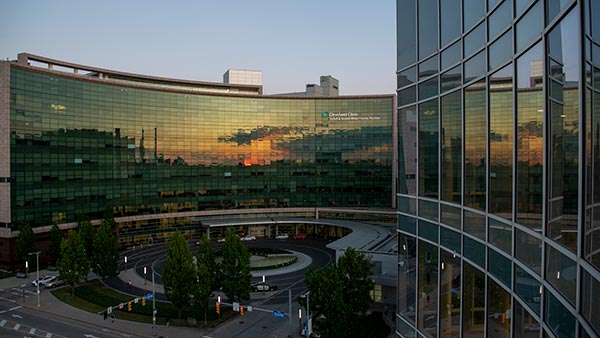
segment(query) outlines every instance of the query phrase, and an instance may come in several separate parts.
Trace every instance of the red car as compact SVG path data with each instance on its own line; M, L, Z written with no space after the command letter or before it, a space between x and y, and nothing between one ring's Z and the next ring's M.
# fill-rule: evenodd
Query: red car
M304 240L307 239L307 235L305 234L296 234L298 235L294 235L293 238L296 239Z

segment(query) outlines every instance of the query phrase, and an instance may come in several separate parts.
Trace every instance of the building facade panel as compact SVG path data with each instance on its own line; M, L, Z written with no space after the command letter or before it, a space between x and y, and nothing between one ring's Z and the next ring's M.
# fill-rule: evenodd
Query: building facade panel
M10 69L8 65L4 63L0 63L0 224L9 224L11 217L10 192L10 105Z
M398 206L400 242L413 251L399 250L399 265L397 337L448 337L599 337L598 316L600 305L595 287L600 282L600 197L600 150L599 83L597 74L600 52L600 0L558 1L544 0L432 1L397 1L398 63L399 127L406 111L413 111L417 118L412 129L399 128ZM414 263L414 275L404 272L411 259ZM417 167L412 181L407 174L415 161ZM414 146L418 149L413 160L407 150ZM404 51L413 51L417 50L414 62ZM456 20L462 23L462 31L456 32ZM447 234L455 234L459 239L448 240ZM416 24L405 18L412 13ZM415 306L410 294L417 292ZM456 308L461 309L460 316L453 315ZM458 115L453 105L460 107Z

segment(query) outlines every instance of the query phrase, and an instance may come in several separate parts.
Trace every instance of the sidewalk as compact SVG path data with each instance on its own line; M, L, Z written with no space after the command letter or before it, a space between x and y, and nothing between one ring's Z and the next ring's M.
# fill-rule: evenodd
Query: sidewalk
M55 298L46 288L40 288L40 307L37 307L37 299L35 293L35 289L33 294L29 293L24 304L20 299L17 304L30 309L40 311L85 323L102 327L115 331L134 336L151 338L158 337L199 338L207 333L210 329L203 329L183 327L158 325L154 329L152 324L148 324L122 320L117 317L113 323L110 318L105 321L102 316L84 311L66 304ZM0 279L0 289L20 288L24 284L28 284L28 290L32 291L31 282L36 276L30 273L27 279L19 279L12 277ZM57 272L45 270L40 272L40 276L47 274L57 274ZM143 277L141 282L143 286Z

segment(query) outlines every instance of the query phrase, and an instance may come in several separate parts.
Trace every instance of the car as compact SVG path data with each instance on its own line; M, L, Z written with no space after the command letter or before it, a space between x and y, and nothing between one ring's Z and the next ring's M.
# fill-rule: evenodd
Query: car
M45 287L48 288L54 288L60 286L65 285L65 282L60 276L55 279L51 281L45 283Z
M15 277L18 278L26 278L27 276L26 274L22 272L19 272L15 274Z
M253 284L251 287L251 288L254 292L261 291L273 291L277 290L277 286L271 284L267 282L258 282L260 283Z
M307 239L307 235L305 234L298 234L293 236L294 239L303 240Z
M44 286L47 282L52 281L58 277L54 275L45 275L41 277L40 276L39 282L40 286ZM38 284L38 280L36 279L32 281L32 285L35 286L39 285Z
M255 241L257 238L255 236L247 235L249 236L245 236L241 238L241 241Z
M277 235L275 238L279 240L284 240L289 238L290 237L286 234L280 234L282 235Z
M227 240L224 238L222 238L216 241L219 243L223 243Z

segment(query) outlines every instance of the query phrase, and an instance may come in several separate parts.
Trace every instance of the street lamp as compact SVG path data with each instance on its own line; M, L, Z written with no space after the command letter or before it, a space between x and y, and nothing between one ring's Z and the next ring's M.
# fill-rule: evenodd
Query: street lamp
M41 252L42 251L38 251L36 252L28 253L28 255L36 255L37 276L36 284L37 286L37 306L40 307L40 292L39 287L40 283L39 270L39 255Z
M127 270L127 260L128 262L127 256L124 256L125 270Z
M302 312L300 307L298 310L299 325L300 331L301 333L302 331Z
M147 280L146 276L147 272L147 268L145 266L144 269L144 285L146 285L146 280Z
M27 259L25 263L26 269L26 279L28 276L28 270L29 266L28 261Z

